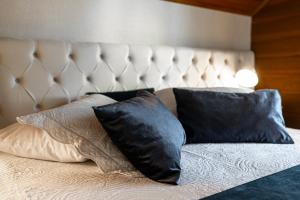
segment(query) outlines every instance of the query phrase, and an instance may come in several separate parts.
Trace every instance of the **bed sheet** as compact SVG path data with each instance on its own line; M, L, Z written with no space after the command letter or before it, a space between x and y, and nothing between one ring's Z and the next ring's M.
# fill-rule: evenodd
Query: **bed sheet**
M95 164L91 161L83 163L61 163L22 158L0 152L0 199L68 199L77 200L88 199L122 200L135 199L164 199L168 200L173 199L199 199L225 190L256 179L300 164L300 130L288 129L295 142L295 145L277 144L207 144L185 145L182 151L182 174L179 186L163 184L152 181L144 177L137 172L101 174Z

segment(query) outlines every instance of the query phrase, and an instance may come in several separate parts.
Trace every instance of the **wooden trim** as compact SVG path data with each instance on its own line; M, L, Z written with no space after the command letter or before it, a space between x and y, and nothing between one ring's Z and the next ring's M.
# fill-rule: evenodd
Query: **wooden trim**
M257 5L257 1L253 0L163 0L166 1L183 4L200 7L217 10L234 13L243 15L250 16L254 13L253 9L257 10L256 3ZM263 4L259 2L258 6L263 6ZM267 1L265 0L262 2Z
M263 0L256 8L252 13L251 16L253 16L257 14L263 7L267 5L267 2L268 4L270 0Z

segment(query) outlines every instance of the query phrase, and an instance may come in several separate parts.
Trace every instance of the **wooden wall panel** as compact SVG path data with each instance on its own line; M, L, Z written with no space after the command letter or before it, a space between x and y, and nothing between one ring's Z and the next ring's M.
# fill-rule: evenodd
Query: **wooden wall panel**
M244 15L248 15L251 16L259 11L269 0L165 0L168 1L185 4L195 6L201 7L218 10L235 13Z
M283 109L286 122L288 127L300 128L300 0L272 0L253 17L252 32L252 49L254 50L256 57L256 67L260 80L257 88L275 88L280 90L283 100Z

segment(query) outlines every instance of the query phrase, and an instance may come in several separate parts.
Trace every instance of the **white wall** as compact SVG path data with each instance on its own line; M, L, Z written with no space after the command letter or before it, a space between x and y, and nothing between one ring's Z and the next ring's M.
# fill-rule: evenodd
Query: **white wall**
M56 39L61 40L84 41L119 43L148 44L163 44L179 46L201 47L229 49L239 49L250 50L251 17L239 15L199 8L168 2L156 0L0 0L0 36L9 37L43 39Z

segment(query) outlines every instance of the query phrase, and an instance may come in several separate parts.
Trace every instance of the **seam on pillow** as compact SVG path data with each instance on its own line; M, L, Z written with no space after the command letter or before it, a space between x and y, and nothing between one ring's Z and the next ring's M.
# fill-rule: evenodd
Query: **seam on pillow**
M6 143L6 142L1 145L0 146L6 146L6 149L1 149L5 151L2 151L7 153L12 154L18 157L35 159L42 160L52 161L66 163L73 163L84 162L88 160L86 157L79 153L79 152L76 147L72 144L68 144L62 143L58 141L52 137L43 129L37 127L30 124L26 124L22 122L23 123L18 123L18 122L13 124L6 128L8 128L17 125L17 127L13 129L13 135L16 136L23 135L19 133L24 133L18 128L26 126L27 128L34 129L38 129L39 134L44 138L42 139L51 140L61 146L67 147L67 149L72 149L71 152L76 151L77 155L75 159L72 155L73 159L67 158L68 159L63 159L62 160L60 156L54 155L57 153L53 153L52 149L51 147L51 151L48 151L48 156L49 154L51 158L50 158L44 155L40 155L32 152L38 152L36 151L31 151L29 152L27 148L27 153L28 151L30 155L26 154L25 153L20 151L22 149L16 150L15 145L11 146L7 144ZM0 138L5 139L3 140L8 139L10 142L11 136L10 131L4 131L4 135L6 136L1 136L1 129L0 131ZM15 141L12 143L17 144L19 143ZM28 144L27 147L29 147Z
M108 170L103 170L103 169L99 163L91 156L89 154L85 155L78 147L77 145L82 144L84 144L84 146L88 146L88 144L92 144L93 147L97 149L101 152L103 152L103 155L107 157L107 159L112 160L116 165L116 166L120 163L116 161L114 157L110 157L107 153L104 152L95 145L92 143L87 139L77 134L60 124L55 120L45 115L42 115L43 118L46 118L53 122L64 129L73 133L78 137L79 141L77 142L72 141L72 143L67 143L56 138L46 130L44 128L34 124L30 123L26 123L22 118L23 117L18 117L16 118L18 122L18 123L26 125L31 125L35 127L40 128L46 131L50 137L59 142L65 144L70 144L74 145L77 150L80 154L88 159L92 160L95 162L102 172L103 173L116 173L133 172L137 170L134 168L133 168L129 170L114 170L107 172L106 171ZM43 119L42 122L43 124L45 119Z
M117 164L118 164L118 162L104 152L92 143L87 139L70 130L64 126L60 124L55 120L45 115L44 115L41 117L46 118L52 122L53 122L64 129L68 131L73 133L79 139L78 143L76 140L75 142L73 141L70 143L64 142L66 141L62 141L54 136L42 127L41 127L38 125L30 123L26 123L24 120L19 117L17 117L17 121L21 124L25 124L23 125L29 124L38 128L40 128L46 131L50 137L59 142L65 144L73 144L80 154L81 154L85 157L92 160L96 163L103 173L105 172L99 164L95 161L91 155L85 155L80 149L79 150L77 145L81 144L85 144L89 143L90 144L97 149L106 156ZM45 119L43 119L42 121L43 123ZM117 172L119 170L113 170ZM74 140L73 138L72 140Z

